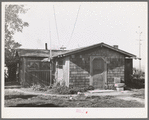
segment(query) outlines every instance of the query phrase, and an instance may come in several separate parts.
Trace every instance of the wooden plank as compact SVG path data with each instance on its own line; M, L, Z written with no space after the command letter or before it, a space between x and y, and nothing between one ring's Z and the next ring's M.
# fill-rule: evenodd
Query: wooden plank
M26 71L31 71L40 72L44 71L47 72L45 71L49 72L51 70L28 70Z
M30 61L34 61L39 62L43 62L42 60L27 60ZM45 63L50 63L48 62L44 62Z
M42 66L42 63L44 63L40 60L28 60L28 63L33 62L35 62L39 64L39 68L37 69L33 69L27 68L27 72L26 70L28 78L30 80L27 80L31 83L35 83L33 84L39 83L43 85L49 85L49 81L50 83L49 79L50 73L50 69L49 68L45 68L48 70L41 70ZM43 62L48 64L50 63L48 62Z

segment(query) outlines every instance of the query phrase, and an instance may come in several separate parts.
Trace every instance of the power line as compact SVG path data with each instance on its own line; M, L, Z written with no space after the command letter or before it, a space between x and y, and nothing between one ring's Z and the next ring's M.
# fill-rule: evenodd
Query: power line
M57 34L59 46L60 46L60 44L59 37L57 24L55 11L54 5L53 4L54 15L56 27Z
M73 35L75 27L77 20L79 12L81 6L80 4L78 11L76 18L76 19L73 30L72 31L70 38L66 46L67 47L68 47L71 39Z
M51 63L52 55L52 47L51 43L52 45L51 36L51 30L50 26L51 28L50 23L50 16L49 18L49 31L50 35L49 33L50 41L50 57L49 55L50 63L50 85L52 85L52 61Z

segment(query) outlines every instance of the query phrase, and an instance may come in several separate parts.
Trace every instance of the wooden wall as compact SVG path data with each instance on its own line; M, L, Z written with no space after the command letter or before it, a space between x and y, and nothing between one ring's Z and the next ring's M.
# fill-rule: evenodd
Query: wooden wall
M42 62L40 61L44 58L32 58L24 57L20 59L20 68L19 72L20 70L19 76L20 82L23 87L27 87L31 86L35 84L39 84L43 86L48 85L49 85L50 81L50 64L47 62Z
M124 73L125 57L124 55L110 49L103 47L98 47L91 50L88 50L84 52L80 52L79 54L71 55L70 58L70 86L84 87L89 85L90 83L90 57L93 56L100 56L104 58L107 62L107 83L105 84L114 84L114 77L120 77L121 80L124 81Z
M64 62L63 67L63 79L65 82L65 84L68 88L69 86L69 57L66 57L63 62Z
M61 85L63 81L64 83L65 81L65 84L68 88L69 86L69 57L65 57L65 58L60 59L54 62L55 65L56 63L55 69L56 67L55 72L55 77L56 81L54 82L60 82Z

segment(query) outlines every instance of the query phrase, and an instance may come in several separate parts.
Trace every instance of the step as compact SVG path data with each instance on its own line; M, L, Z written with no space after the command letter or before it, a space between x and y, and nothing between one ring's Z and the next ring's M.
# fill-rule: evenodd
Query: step
M87 92L94 93L103 93L110 92L114 92L116 90L91 90L93 91L89 91Z

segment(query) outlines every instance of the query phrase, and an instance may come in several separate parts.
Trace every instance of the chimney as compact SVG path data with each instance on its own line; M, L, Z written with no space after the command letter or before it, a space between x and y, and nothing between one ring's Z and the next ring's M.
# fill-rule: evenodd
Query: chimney
M48 50L47 45L47 43L45 43L45 49Z
M116 49L118 49L118 45L114 45L112 46Z

